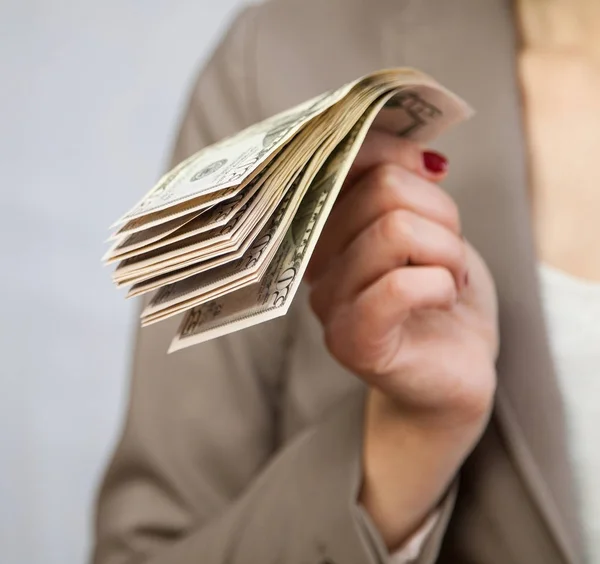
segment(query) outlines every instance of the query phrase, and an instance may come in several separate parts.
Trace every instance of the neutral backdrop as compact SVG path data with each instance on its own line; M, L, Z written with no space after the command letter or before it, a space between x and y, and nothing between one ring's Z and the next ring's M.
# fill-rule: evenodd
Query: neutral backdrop
M193 77L243 0L0 0L0 237L0 539L0 560L8 564L76 564L86 562L90 544L91 507L100 473L113 446L124 411L127 388L127 367L135 309L111 286L109 270L100 267L108 225L148 190L165 165L174 130Z

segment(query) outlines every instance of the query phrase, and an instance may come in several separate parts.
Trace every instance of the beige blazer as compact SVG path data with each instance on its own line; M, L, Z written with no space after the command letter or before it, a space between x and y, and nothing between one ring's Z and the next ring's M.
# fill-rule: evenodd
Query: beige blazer
M437 146L450 156L451 174L445 186L461 206L466 235L483 254L495 277L500 295L502 344L498 367L497 409L487 432L461 471L458 496L448 495L437 527L427 541L418 563L551 564L583 562L572 479L566 456L562 405L556 384L540 302L527 198L527 178L518 86L516 79L514 18L510 0L282 0L250 7L239 15L199 77L181 127L173 161L179 161L204 145L335 86L382 67L410 65L425 70L473 104L478 113L474 119L446 135ZM124 432L102 486L98 502L95 564L383 564L388 560L384 545L365 513L356 503L360 466L363 385L328 356L319 325L308 309L305 290L300 291L288 316L170 356L165 354L179 318L138 331L133 362L130 404Z

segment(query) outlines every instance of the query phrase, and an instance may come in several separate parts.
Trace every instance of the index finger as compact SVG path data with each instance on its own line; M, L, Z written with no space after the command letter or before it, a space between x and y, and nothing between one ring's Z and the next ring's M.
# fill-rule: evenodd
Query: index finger
M344 183L344 190L355 183L358 179L371 169L384 164L393 164L401 166L411 172L427 180L437 183L444 179L448 168L446 159L437 153L426 151L422 144L407 139L394 136L389 132L373 129L367 135L355 159Z

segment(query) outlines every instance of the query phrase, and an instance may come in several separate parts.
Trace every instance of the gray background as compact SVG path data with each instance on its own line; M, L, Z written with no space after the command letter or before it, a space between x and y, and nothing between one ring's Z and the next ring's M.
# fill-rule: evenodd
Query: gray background
M9 564L72 564L86 561L90 540L90 508L100 472L115 441L125 405L127 362L134 318L132 306L111 286L110 271L100 266L108 225L147 191L164 167L177 120L195 72L210 51L241 0L0 0L0 172L1 176L0 339L0 560Z

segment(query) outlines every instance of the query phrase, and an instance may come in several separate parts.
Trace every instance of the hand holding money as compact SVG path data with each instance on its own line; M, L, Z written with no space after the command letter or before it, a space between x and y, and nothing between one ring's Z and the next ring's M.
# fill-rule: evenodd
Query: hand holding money
M411 69L393 69L376 72L268 119L196 153L167 173L138 204L117 222L113 245L104 258L108 262L119 262L112 278L118 286L130 286L129 296L157 291L141 316L144 326L186 311L186 314L171 347L172 351L211 339L287 313L327 218L363 140L371 128L425 143L452 125L466 118L471 112L466 104L426 75Z
M326 342L333 356L370 386L365 429L364 482L360 498L391 549L399 545L435 507L485 426L490 412L495 386L494 364L498 348L497 309L493 281L482 259L462 237L458 209L450 196L435 184L445 173L427 171L423 163L423 149L418 145L378 131L370 132L357 158L350 180L324 228L307 273L311 285L310 304L323 325Z
M142 314L142 324L155 323L182 312L186 313L170 350L177 350L286 314L307 268L312 285L311 304L323 324L329 349L336 358L369 385L364 442L364 479L360 498L391 549L415 529L440 498L484 426L494 387L494 360L497 348L496 311L493 284L482 260L461 237L457 210L451 199L434 184L444 175L430 174L423 167L421 147L471 112L463 102L420 71L394 69L374 73L255 125L190 157L164 176L138 204L118 221L113 244L105 259L118 264L113 277L118 286L130 285L129 296L157 291Z

